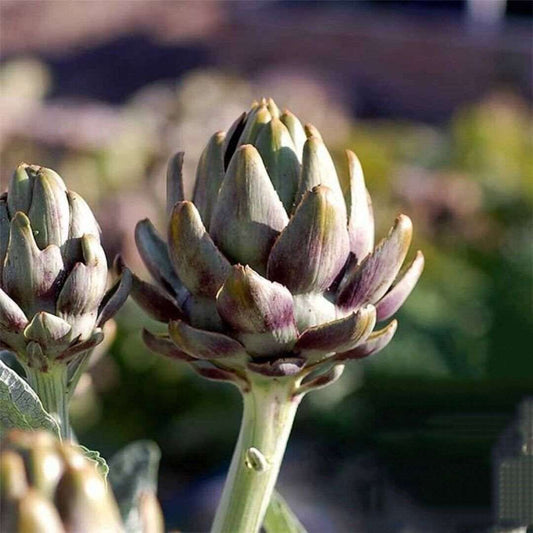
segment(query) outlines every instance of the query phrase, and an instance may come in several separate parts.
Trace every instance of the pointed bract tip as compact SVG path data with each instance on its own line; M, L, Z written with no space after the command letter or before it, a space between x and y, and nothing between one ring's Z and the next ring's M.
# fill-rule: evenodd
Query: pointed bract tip
M213 136L213 138L216 143L221 143L225 140L226 136L226 132L222 130L218 130Z
M105 255L102 247L98 238L91 234L84 234L81 238L81 243L84 260L86 265L93 265L98 266L100 262L105 260Z
M395 220L391 233L397 232L401 233L404 242L406 247L408 248L412 240L413 226L411 219L406 215L400 213Z
M196 207L192 202L187 200L182 201L178 202L173 206L171 213L171 221L175 217L183 213L188 214L196 213L197 211Z
M25 162L21 162L16 168L15 172L24 171L22 172L30 173L34 175L36 175L42 167L38 166L40 165L30 164Z
M345 155L349 163L353 163L359 165L361 168L361 164L360 160L356 154L351 150L350 149L346 149L345 151Z
M175 153L169 158L169 166L172 165L177 165L181 166L183 162L185 153L186 152L180 151Z
M313 125L309 123L304 126L305 133L308 139L315 138L321 141L323 141L322 137L318 129Z
M242 153L243 158L244 157L251 157L249 158L256 157L260 157L259 153L254 145L250 144L242 144L236 151L237 154Z
M413 227L411 219L406 215L404 214L399 214L396 218L394 223L393 230L397 228L401 229L403 231L407 231L412 233L412 229Z
M121 254L117 254L114 259L112 264L114 273L118 275L120 275L123 269L126 268L126 265Z
M31 225L30 226L30 221L27 215L21 211L17 211L11 220L11 224L15 225L18 228L22 230L29 229Z
M147 225L153 225L150 219L146 217L147 218L142 219L138 221L135 228L135 232L139 231L141 228Z

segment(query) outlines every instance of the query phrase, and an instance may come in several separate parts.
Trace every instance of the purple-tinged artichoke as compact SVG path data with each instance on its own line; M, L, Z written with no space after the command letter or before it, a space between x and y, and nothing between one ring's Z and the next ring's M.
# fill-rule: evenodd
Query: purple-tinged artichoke
M42 533L72 533L99 532L118 533L124 531L117 505L104 480L97 471L94 463L85 458L76 446L61 442L47 432L26 432L19 430L10 430L1 443L0 458L0 511L2 531Z
M349 175L339 175L316 127L303 125L288 111L281 113L272 100L262 100L235 122L228 132L213 134L199 161L192 202L184 200L181 172L183 154L174 155L169 165L167 185L168 239L163 239L148 220L141 221L136 227L136 241L142 258L158 285L150 285L133 275L132 296L151 316L168 324L168 335L158 336L144 330L144 340L152 350L187 362L200 374L210 379L230 381L239 387L243 398L243 415L239 437L211 533L253 533L259 531L272 493L299 401L308 391L332 383L342 374L345 360L363 358L385 347L396 331L396 320L375 331L375 324L388 319L398 310L418 280L424 264L420 251L403 275L398 276L411 242L412 226L409 217L400 214L387 237L374 247L374 221L361 167L354 153L347 152Z
M119 308L127 297L131 286L131 274L126 268L121 278L110 290L106 292L108 269L105 253L100 243L99 227L90 209L80 196L67 189L62 179L53 170L32 165L21 164L12 176L7 193L0 196L0 348L14 352L23 367L28 381L39 397L45 409L58 420L62 438L71 438L68 418L68 404L93 348L104 339L103 325Z
M128 296L131 278L127 269L119 282L106 293L108 267L104 251L100 243L99 227L89 207L79 195L67 189L61 177L52 170L32 165L21 164L12 176L7 193L0 196L0 347L14 352L25 368L35 371L48 372L54 365L79 364L80 357L103 340L102 325L117 311Z
M135 238L141 256L158 285L151 285L133 276L132 297L154 318L168 323L168 336L157 336L145 330L144 341L153 350L188 362L200 373L210 378L234 381L246 388L250 372L271 376L308 376L301 386L307 389L322 385L340 376L343 361L365 357L387 346L397 328L395 319L375 331L376 323L386 321L400 308L422 273L424 258L420 251L403 275L398 276L411 242L412 224L408 217L400 214L388 235L374 247L374 223L370 199L358 158L347 150L349 175L339 175L319 132L311 125L304 127L290 111L280 112L272 100L261 100L235 122L227 133L214 133L199 160L192 202L184 200L181 178L182 153L175 155L168 167L168 236L162 239L148 219L138 223Z

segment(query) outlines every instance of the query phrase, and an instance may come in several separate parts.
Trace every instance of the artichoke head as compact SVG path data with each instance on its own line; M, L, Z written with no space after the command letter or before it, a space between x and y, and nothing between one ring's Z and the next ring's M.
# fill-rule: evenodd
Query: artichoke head
M189 362L195 370L209 378L245 382L249 371L271 376L308 375L310 367L318 371L313 387L339 377L344 360L363 358L384 348L397 330L395 319L376 330L376 324L389 319L405 301L422 272L424 260L420 251L403 274L399 274L411 243L412 225L408 216L399 215L388 235L375 246L373 214L360 163L354 153L347 151L348 175L339 174L318 130L311 125L304 126L290 111L280 111L272 100L262 100L236 120L228 131L213 134L198 163L192 202L184 199L181 171L183 154L174 155L169 164L167 186L169 221L167 239L162 238L148 219L138 223L135 238L141 256L158 285L149 285L134 275L131 294L141 306L155 318L168 323L168 335L160 336L144 331L144 341L157 352Z
M3 439L0 454L0 512L3 530L12 532L55 533L101 532L116 533L124 531L116 503L104 480L97 471L95 465L85 458L75 446L58 440L47 432L26 432L19 430L10 430Z
M108 267L105 254L100 242L99 227L89 207L79 195L67 189L61 177L51 169L22 163L12 175L7 192L0 196L0 347L15 352L24 366L45 371L54 363L68 363L103 340L102 326L118 309L127 297L131 280L128 270L115 286L106 292Z

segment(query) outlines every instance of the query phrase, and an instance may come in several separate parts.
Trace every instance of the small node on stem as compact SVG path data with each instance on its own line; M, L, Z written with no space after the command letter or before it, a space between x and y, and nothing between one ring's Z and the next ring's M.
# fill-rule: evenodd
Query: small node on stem
M268 461L261 451L254 447L251 447L246 450L245 455L245 466L249 469L253 470L257 472L263 472L267 471L271 467Z

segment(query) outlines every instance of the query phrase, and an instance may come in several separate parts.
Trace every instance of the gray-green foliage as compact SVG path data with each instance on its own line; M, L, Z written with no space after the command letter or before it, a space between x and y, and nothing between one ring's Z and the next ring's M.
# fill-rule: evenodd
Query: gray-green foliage
M270 503L264 518L263 527L266 533L307 533L304 527L290 508L284 498L276 491L274 491L271 498Z
M29 430L45 429L59 436L59 428L57 423L52 416L47 413L43 407L41 401L25 380L19 376L16 372L0 361L0 437L9 429L14 428Z
M147 497L155 497L157 489L157 481L159 462L161 453L155 442L142 440L131 443L112 457L109 464L109 474L108 478L118 503L119 509L127 531L132 533L143 530L143 522L146 518L143 509L143 501ZM162 520L160 515L152 516L152 520Z
M102 457L98 451L89 450L89 449L82 445L79 445L79 447L87 459L94 463L97 470L102 476L102 477L106 478L109 472L109 467L107 463L103 457Z

